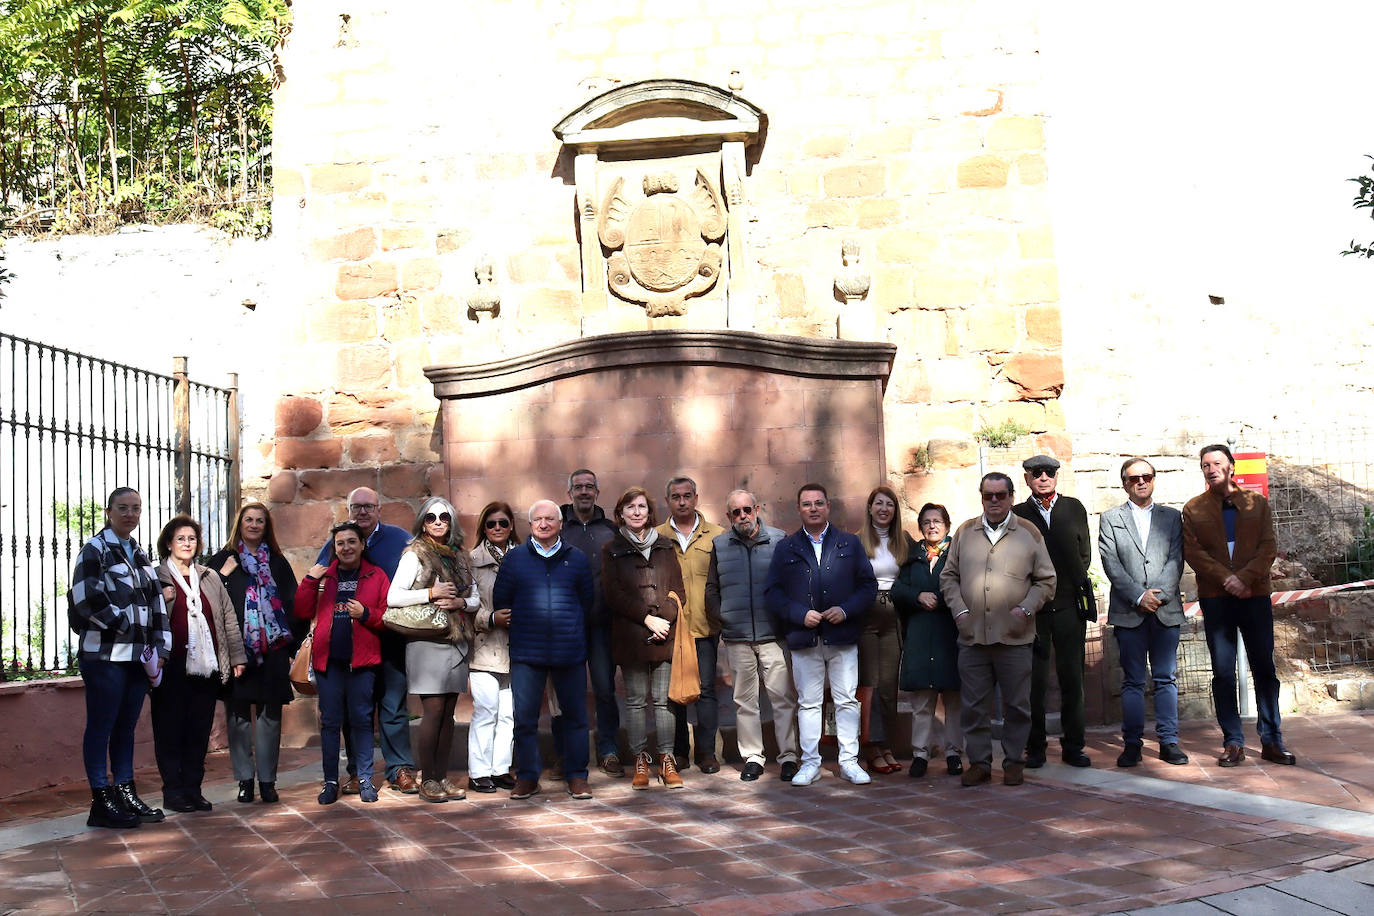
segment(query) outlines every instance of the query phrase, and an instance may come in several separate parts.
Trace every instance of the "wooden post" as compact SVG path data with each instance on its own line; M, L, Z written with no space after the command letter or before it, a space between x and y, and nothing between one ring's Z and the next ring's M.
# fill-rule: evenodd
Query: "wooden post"
M190 514L192 506L190 481L191 473L190 400L187 357L174 357L173 374L174 378L173 409L175 463L174 470L174 493L178 513Z
M241 500L240 450L240 429L238 373L229 373L226 427L226 449L228 464L226 529L224 533L228 537L227 525L231 525L239 509Z

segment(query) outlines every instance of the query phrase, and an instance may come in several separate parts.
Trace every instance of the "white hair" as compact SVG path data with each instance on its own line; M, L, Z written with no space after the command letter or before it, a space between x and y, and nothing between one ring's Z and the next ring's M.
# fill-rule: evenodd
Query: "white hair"
M558 513L561 519L561 510L558 503L552 500L546 499L540 499L531 504L528 512L527 521L533 523L535 510L542 505L547 505L552 507L556 513Z

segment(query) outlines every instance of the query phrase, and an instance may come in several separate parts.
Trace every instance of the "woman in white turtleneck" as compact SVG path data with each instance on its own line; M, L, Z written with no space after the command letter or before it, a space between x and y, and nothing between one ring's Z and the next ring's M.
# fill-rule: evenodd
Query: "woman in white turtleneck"
M893 755L891 745L897 731L897 680L901 654L900 629L890 591L900 569L915 548L912 539L902 528L899 500L891 487L879 486L868 495L865 522L859 534L878 581L878 596L866 619L859 645L859 691L862 709L861 756L866 759L871 772L885 774L897 772L902 768Z

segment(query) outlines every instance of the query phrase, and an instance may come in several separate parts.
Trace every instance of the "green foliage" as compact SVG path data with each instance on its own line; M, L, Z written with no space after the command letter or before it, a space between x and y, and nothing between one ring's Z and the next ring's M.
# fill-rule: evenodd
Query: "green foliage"
M6 225L6 216L8 212L7 208L0 207L0 300L4 299L6 295L4 285L12 280L15 275L9 269L4 266L5 257L4 244L3 238Z
M1352 203L1353 208L1367 210L1372 220L1374 218L1374 177L1366 176L1359 176L1347 180L1357 183L1359 189ZM1344 255L1354 255L1369 258L1374 257L1374 244L1367 244L1363 245L1352 239L1349 249L1340 253ZM1374 155L1365 156L1374 162ZM1374 173L1374 166L1371 166L1371 173Z
M94 534L101 526L103 511L101 504L97 500L91 499L81 503L73 504L62 501L53 501L53 514L56 525L81 540Z
M1361 581L1374 579L1374 509L1367 505L1363 509L1362 521L1342 561L1345 567L1346 581Z
M1002 448L1010 445L1018 438L1029 433L1029 429L1014 421L1009 419L997 425L986 425L974 433L975 438L992 448Z

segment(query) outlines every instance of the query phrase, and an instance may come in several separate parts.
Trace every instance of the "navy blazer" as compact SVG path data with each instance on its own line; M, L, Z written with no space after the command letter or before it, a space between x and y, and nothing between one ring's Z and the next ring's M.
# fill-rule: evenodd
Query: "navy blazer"
M765 597L769 611L778 622L791 649L812 648L821 643L828 645L856 645L865 619L877 596L877 581L870 561L858 537L831 525L824 535L819 564L809 536L801 529L781 540L775 550L769 568ZM804 621L808 610L822 611L835 606L842 608L847 616L840 625L823 622L816 628L806 628Z

